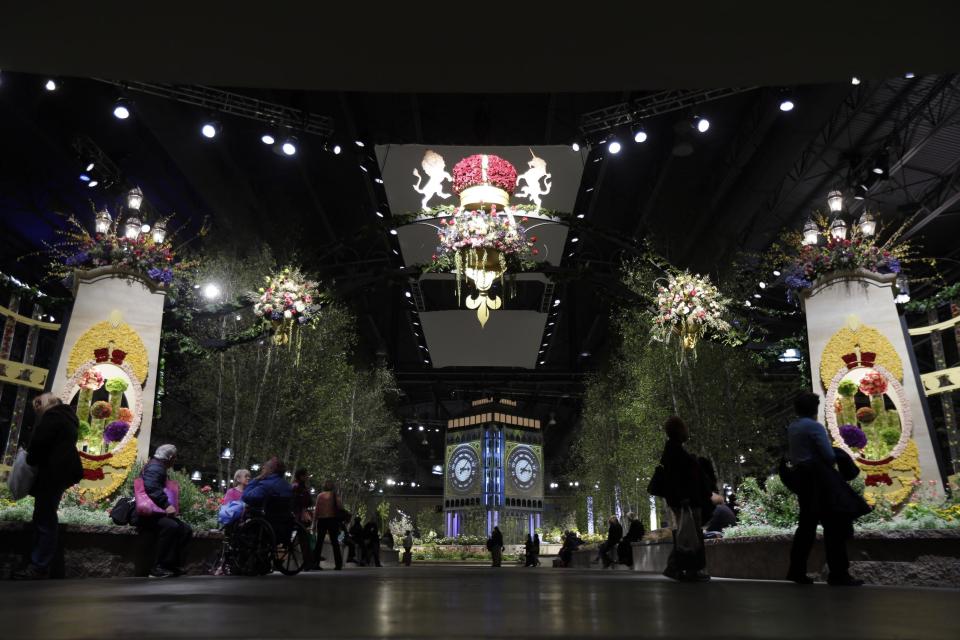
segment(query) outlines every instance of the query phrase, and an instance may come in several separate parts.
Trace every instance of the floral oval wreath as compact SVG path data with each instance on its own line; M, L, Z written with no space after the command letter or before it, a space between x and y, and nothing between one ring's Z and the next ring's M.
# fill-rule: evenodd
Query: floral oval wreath
M911 439L912 433L912 417L904 389L899 381L884 366L876 365L871 368L881 374L888 383L887 393L894 397L895 402L901 421L901 431L900 438L896 445L887 457L878 461L861 459L858 454L848 447L840 435L839 428L835 412L830 410L836 403L839 384L850 371L846 366L841 366L827 388L825 399L825 415L827 426L836 445L851 455L853 459L870 464L881 464L897 458L902 455Z
M112 453L116 456L132 441L136 440L135 436L138 432L142 421L143 407L143 389L130 363L125 362L120 365L112 364L122 370L130 382L123 394L128 397L128 403L133 414L132 420L129 428L124 436L116 446ZM73 398L80 390L79 384L85 373L95 367L98 363L94 360L90 360L79 365L62 389L59 398L65 404L69 405Z

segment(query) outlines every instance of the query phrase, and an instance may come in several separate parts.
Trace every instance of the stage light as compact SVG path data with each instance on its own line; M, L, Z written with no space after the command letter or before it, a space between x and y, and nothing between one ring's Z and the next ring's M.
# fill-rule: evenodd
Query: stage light
M779 277L781 274L782 273L778 270L773 270L773 272L772 272L775 277Z
M843 207L843 195L841 191L837 190L833 190L828 193L827 200L828 207L831 213L838 213L842 211Z
M407 291L405 291L404 294L406 298L411 298L412 296L411 292Z
M47 91L52 92L58 90L58 85L56 81L52 79L48 79L44 86Z
M298 149L297 146L297 139L294 137L288 137L283 143L281 148L284 154L288 156L292 156L296 154Z
M694 118L694 125L698 132L703 133L707 132L711 125L710 121L704 117L698 116Z
M579 143L575 141L571 144L571 149L575 152L579 152L581 147Z
M793 100L789 98L785 98L780 102L779 107L780 111L787 112L791 111L795 108L795 104Z
M767 285L766 284L764 281L760 281L758 284L758 285L760 289L765 289Z
M221 294L221 290L217 284L213 283L209 283L204 286L203 291L203 296L209 300L213 300L218 298Z
M384 218L384 215L379 211L375 211L376 216L380 218Z
M88 172L93 170L95 166L95 163L91 162L86 166L85 171L87 171Z
M851 84L855 86L860 85L861 81L859 77L855 76L851 77Z
M341 153L342 149L340 145L339 144L335 144L332 149L332 151L334 155L338 155Z
M608 145L608 151L612 154L618 154L621 149L621 143L615 139L610 141Z
M266 133L261 136L261 142L266 145L271 145L275 144L276 140L274 136L270 133Z
M786 363L799 362L801 358L801 355L799 350L795 348L788 348L778 357L778 361Z
M378 177L374 179L374 183L381 184L381 186L384 182L382 178Z
M359 140L355 140L355 144L356 146L361 148L365 147L365 145L363 141Z
M759 299L761 298L761 294L757 293L753 294L753 296L755 299Z
M561 303L561 300L559 299L555 299L553 305L554 307L558 307Z
M540 362L539 360L539 365L543 365L545 364L545 360L541 360Z
M396 229L390 229L389 231L390 235L396 236L398 233Z
M425 429L426 428L422 425L421 425L419 426L418 427L418 431L423 432Z
M131 115L129 101L121 98L114 104L113 114L117 119L124 120L128 119Z
M87 187L92 188L98 186L99 182L96 180L92 180L87 183Z
M136 187L127 192L126 200L127 208L133 211L139 211L141 207L144 197L142 190L138 187Z
M575 243L579 241L578 237L575 237L571 238L571 243Z
M80 181L85 182L89 182L91 181L91 177L84 173L79 176Z
M203 124L201 128L201 132L204 137L208 139L212 139L218 136L221 131L221 126L218 122L214 121L210 121Z
M915 73L910 71L904 73L904 78L907 79L911 79L915 78Z
M634 136L634 141L637 143L642 143L647 142L648 136L644 129L642 127L635 129Z
M871 170L873 174L882 176L889 173L889 158L886 152L879 155L874 163L874 165Z

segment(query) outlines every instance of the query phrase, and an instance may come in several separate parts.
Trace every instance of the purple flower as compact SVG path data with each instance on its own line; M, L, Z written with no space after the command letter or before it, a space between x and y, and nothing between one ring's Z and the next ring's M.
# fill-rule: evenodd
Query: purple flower
M127 433L130 425L126 422L121 420L117 420L108 424L104 429L103 438L105 442L119 442Z
M69 257L63 262L67 266L77 266L86 263L89 259L89 255L86 251L82 251Z
M881 273L900 273L901 269L901 263L896 257L890 257L879 265L878 270Z
M279 311L273 311L271 315L271 319L274 320L279 320L283 319L283 314Z
M853 449L862 449L867 443L867 436L858 426L850 424L846 424L839 427L840 436L846 445Z
M173 272L169 269L155 268L148 269L147 274L151 279L164 284L170 284L173 278Z

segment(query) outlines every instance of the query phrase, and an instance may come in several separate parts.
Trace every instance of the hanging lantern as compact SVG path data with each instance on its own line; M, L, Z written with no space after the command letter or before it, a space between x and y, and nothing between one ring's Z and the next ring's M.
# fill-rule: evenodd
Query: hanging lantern
M222 452L221 454L221 458L225 460L231 460L233 457L233 453L230 447L226 447Z
M107 234L109 231L112 224L112 219L109 212L105 209L95 213L95 231L99 234Z
M871 237L875 235L876 229L876 221L873 215L867 211L864 212L859 219L858 224L858 228L861 235L865 237Z
M195 470L191 475L191 480L195 482L198 482L202 480L201 474L199 470Z
M166 223L164 220L160 220L155 223L153 228L152 235L153 241L157 244L161 244L165 241L166 233Z
M847 226L845 222L842 218L837 218L831 223L829 232L833 239L838 240L842 240L846 238L847 230Z
M819 228L816 222L812 219L808 219L803 228L802 235L802 244L809 246L815 245L818 243L819 233Z
M132 211L138 212L140 210L144 196L139 187L135 187L129 191L126 198L127 202L127 207Z
M843 207L843 195L841 191L837 190L833 190L828 193L827 202L829 209L831 213L838 213L842 211Z
M894 301L898 304L905 304L911 300L908 279L902 272L896 279L895 283L897 290L897 294Z
M141 233L142 227L142 223L140 219L134 216L130 216L126 221L124 228L125 232L124 234L127 239L132 240L137 240Z

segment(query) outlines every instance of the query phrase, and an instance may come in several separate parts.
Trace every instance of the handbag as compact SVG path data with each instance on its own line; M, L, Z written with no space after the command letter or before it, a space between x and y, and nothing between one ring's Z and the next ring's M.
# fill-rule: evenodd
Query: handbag
M655 470L647 487L647 491L648 495L659 497L666 497L668 492L667 479L666 471L662 463L657 465Z
M676 538L676 547L678 552L686 554L694 554L699 550L700 544L700 540L698 532L698 525L689 506L685 505L681 509L680 520Z
M110 511L109 515L112 521L119 526L123 526L132 524L136 513L136 500L132 497L120 497Z
M8 484L13 500L19 500L28 495L34 484L38 473L37 467L27 464L27 451L21 448L17 452L8 480Z
M134 489L136 509L136 513L141 516L150 516L158 514L166 514L165 510L158 507L146 492L142 477L139 477L134 480ZM167 480L164 491L170 504L174 506L175 512L179 513L179 486L174 480Z

